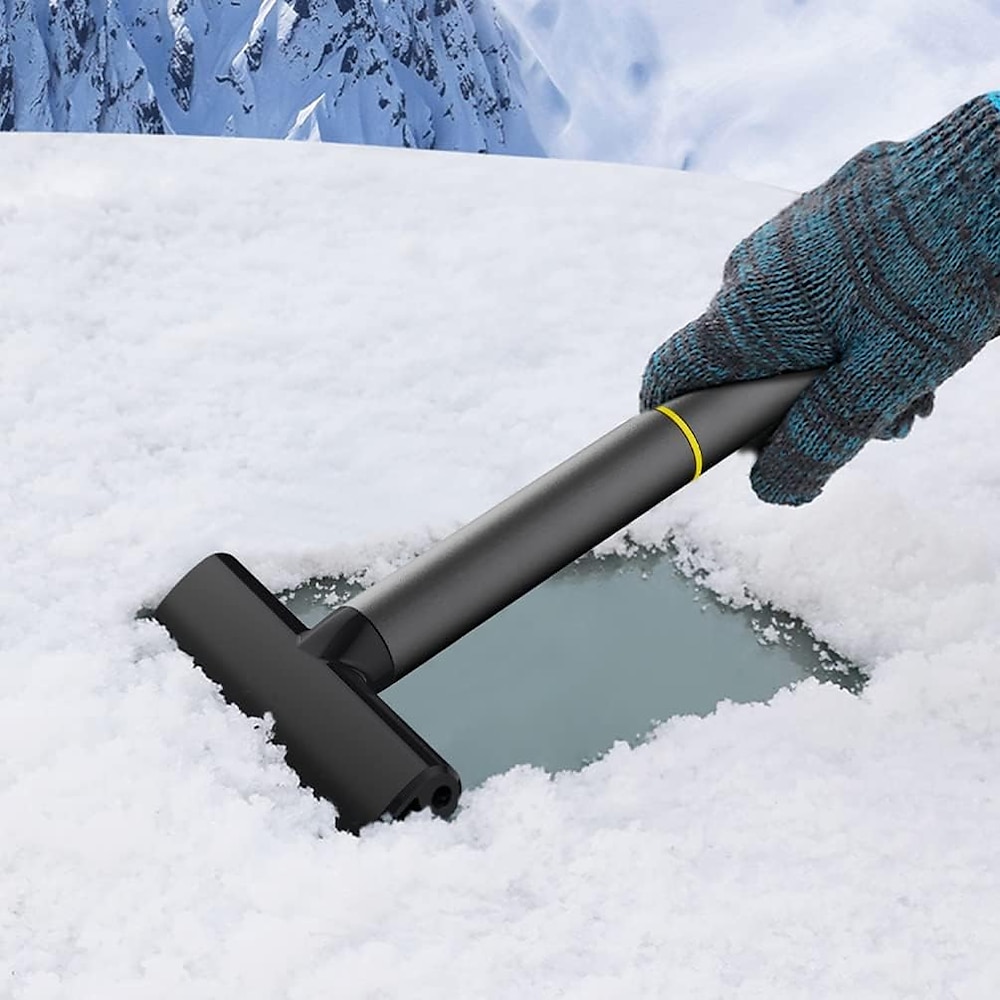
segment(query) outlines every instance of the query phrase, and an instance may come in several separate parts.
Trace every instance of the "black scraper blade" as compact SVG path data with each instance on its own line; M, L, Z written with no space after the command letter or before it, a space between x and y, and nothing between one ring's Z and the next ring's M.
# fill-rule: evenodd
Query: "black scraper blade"
M383 817L397 819L416 809L427 808L443 818L453 813L462 790L457 772L368 687L363 678L350 668L326 662L299 649L297 638L307 628L231 555L218 553L205 558L178 582L154 611L154 617L167 628L181 649L190 654L208 677L219 684L226 699L250 716L274 716L274 741L286 747L286 760L305 784L338 807L338 828L353 832Z

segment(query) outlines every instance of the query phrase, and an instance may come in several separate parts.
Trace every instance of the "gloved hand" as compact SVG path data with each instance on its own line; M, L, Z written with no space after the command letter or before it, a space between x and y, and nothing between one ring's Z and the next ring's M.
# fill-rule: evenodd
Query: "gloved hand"
M797 506L816 498L833 472L850 460L869 439L906 437L916 417L931 414L934 388L966 364L1000 329L1000 91L971 100L906 143L879 143L865 148L818 188L806 193L740 243L726 262L721 288L701 317L680 330L652 354L643 377L639 404L647 410L689 390L792 371L826 368L802 393L760 453L751 471L751 486L763 501Z

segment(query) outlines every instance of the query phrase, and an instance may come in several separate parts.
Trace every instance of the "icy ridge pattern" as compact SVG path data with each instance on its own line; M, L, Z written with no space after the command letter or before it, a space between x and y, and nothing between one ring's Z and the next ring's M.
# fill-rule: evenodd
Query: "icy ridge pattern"
M524 112L524 89L496 10L482 0L290 0L61 0L0 0L0 130L132 132L269 137L534 155L543 153Z

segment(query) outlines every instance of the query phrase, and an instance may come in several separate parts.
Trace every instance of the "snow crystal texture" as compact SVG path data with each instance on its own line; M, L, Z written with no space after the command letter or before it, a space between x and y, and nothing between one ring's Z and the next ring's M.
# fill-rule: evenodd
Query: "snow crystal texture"
M789 194L722 179L648 169L331 145L134 137L12 134L0 137L0 365L0 525L0 995L25 1000L92 997L192 998L433 997L993 997L1000 977L1000 742L998 456L990 417L1000 376L1000 350L992 345L940 391L936 412L903 442L872 444L804 509L768 508L748 490L746 456L735 456L634 525L633 537L651 543L671 532L690 563L728 600L772 599L873 673L861 697L810 680L762 705L721 705L712 717L671 719L638 749L621 745L578 774L518 768L477 789L451 824L419 816L354 837L333 832L333 809L300 788L261 724L236 712L154 623L134 619L208 551L232 550L273 589L321 575L367 570L374 579L634 413L641 370L652 347L706 305L732 243L787 202Z

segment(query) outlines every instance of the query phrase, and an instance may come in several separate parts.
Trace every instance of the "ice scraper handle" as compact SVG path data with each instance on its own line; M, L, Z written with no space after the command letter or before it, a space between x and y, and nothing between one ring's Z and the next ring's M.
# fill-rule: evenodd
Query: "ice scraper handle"
M715 387L685 394L655 409L639 413L410 562L327 617L300 637L299 643L307 652L357 668L375 691L381 691L735 451L772 429L820 370L811 370Z

